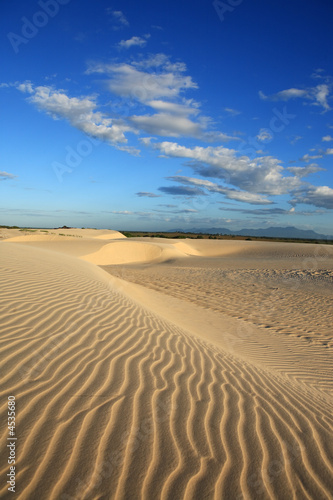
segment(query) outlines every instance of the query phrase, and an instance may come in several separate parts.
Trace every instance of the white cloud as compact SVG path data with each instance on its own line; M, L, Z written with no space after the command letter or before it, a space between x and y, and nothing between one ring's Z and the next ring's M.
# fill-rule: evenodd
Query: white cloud
M333 209L333 189L327 186L310 186L308 188L296 193L292 202L294 205L298 203L302 203L306 204L313 205L320 208Z
M132 98L144 103L153 100L162 98L173 99L178 97L182 91L189 89L198 88L190 76L185 76L179 71L171 71L165 68L159 72L147 72L139 70L133 65L125 63L117 64L100 64L91 64L86 73L88 74L95 73L106 73L111 77L108 82L108 87L110 91L117 95Z
M317 154L311 155L307 154L303 155L300 159L300 161L303 161L308 162L315 159L321 159L325 157L323 156L332 155L333 153L333 148L328 148L325 150L320 150ZM310 151L315 151L315 149L311 149Z
M284 90L268 96L261 91L259 91L259 95L261 99L265 100L278 101L280 100L285 101L292 99L298 98L302 98L313 101L312 104L314 105L321 106L326 111L331 109L327 101L330 92L331 86L327 84L320 84L316 86L304 89L292 88Z
M207 132L205 129L205 123L199 120L199 122L195 122L185 116L169 113L158 113L153 115L136 115L129 117L129 120L137 129L142 130L150 134L168 137L192 137L207 141L218 141L226 142L235 138L222 133L213 131Z
M328 142L333 141L333 137L329 135L325 136L322 138L323 143L324 142Z
M149 147L152 145L151 142L153 139L153 137L141 137L143 138L139 138L140 142L146 146Z
M187 116L192 114L197 115L199 112L198 106L199 108L199 104L192 100L184 100L182 104L160 100L154 100L147 102L147 105L161 112L165 112L181 116Z
M187 70L186 64L182 62L171 62L169 56L163 53L159 53L155 54L150 54L148 57L132 62L133 66L141 69L160 68L165 71L169 71L173 72L182 73L186 72Z
M192 137L211 142L224 142L238 139L218 131L208 130L213 120L204 115L194 119L200 112L200 104L192 99L186 99L181 95L185 90L198 88L191 77L184 74L186 67L182 62L171 63L168 56L161 54L156 54L138 62L115 64L90 63L86 74L101 73L109 76L106 85L111 92L125 99L133 100L153 109L156 113L134 114L127 117L128 123L137 130L156 135L167 137Z
M296 98L305 97L307 96L308 92L305 90L295 88L292 88L281 91L269 96L265 95L262 91L259 91L259 95L261 99L266 100L277 100L275 101L282 100L287 101L287 100Z
M179 208L176 210L169 210L153 209L153 211L162 214L168 213L169 214L178 214L182 213L189 214L198 213L198 210L194 209L185 209Z
M288 167L287 170L296 176L302 178L312 174L321 171L322 171L326 170L320 167L316 164L311 164L305 167Z
M323 155L321 154L314 155L304 154L300 159L300 161L304 161L307 162L315 159L319 159L323 158Z
M182 95L188 90L197 89L198 87L191 77L185 74L186 66L183 62L172 63L166 54L150 54L147 58L136 61L113 64L90 62L85 74L102 74L108 77L102 82L110 92L140 109L140 114L132 112L126 119L128 124L135 130L165 137L192 137L209 142L223 142L240 139L212 129L214 124L210 117L200 115L200 103L192 99L187 99ZM142 114L142 105L152 108L156 113L146 112Z
M8 173L4 171L0 171L0 181L9 180L11 180L17 178L17 176L13 174Z
M122 11L117 10L113 10L110 6L106 10L107 15L109 15L112 19L114 23L114 29L120 29L121 27L125 27L129 26L129 23Z
M289 209L285 209L276 207L272 208L263 208L249 209L248 207L242 208L236 208L227 206L227 207L224 206L219 208L219 210L224 211L240 212L248 215L250 214L255 215L259 217L265 217L269 218L281 215L298 215L313 216L320 215L327 212L325 210L301 211L296 211L294 206ZM226 205L224 202L220 202L221 204Z
M147 57L143 59L141 59L137 61L133 61L132 63L135 67L143 69L155 68L162 67L167 68L170 64L170 57L163 53L158 53L156 54L151 54ZM186 66L183 62L181 66L182 67L182 71L186 71Z
M200 188L204 188L211 192L218 193L224 195L229 199L244 202L251 204L266 204L264 205L273 203L265 197L257 194L241 191L223 186L220 185L207 180L199 179L190 177L180 176L167 177L171 180L185 185L196 186Z
M330 107L327 102L327 99L329 95L330 90L328 85L326 84L321 84L323 85L319 85L313 89L311 89L315 99L317 102L313 104L316 104L321 105L326 111L330 109Z
M151 198L160 197L160 195L155 194L155 193L143 191L139 191L141 192L137 192L136 195L140 197L147 197Z
M97 105L94 98L90 97L68 97L64 90L54 90L53 88L46 86L31 87L31 86L29 101L48 114L54 119L65 119L69 121L72 126L80 130L88 135L113 144L128 142L123 132L132 130L129 126L106 117L100 112L96 110ZM17 86L18 90L26 92L24 83Z
M295 144L300 140L304 138L301 136L294 136L290 139L290 143L293 145Z
M112 211L108 213L110 213L120 215L132 215L136 213L132 211Z
M144 47L147 43L147 38L151 37L149 36L151 35L146 35L145 38L134 36L130 39L126 40L121 40L118 45L121 48L128 49L134 46Z
M185 158L194 160L192 167L196 173L204 177L218 178L244 191L257 194L275 195L288 194L291 190L301 187L301 182L298 177L283 177L284 168L280 164L279 160L269 156L252 159L246 156L237 156L237 151L220 146L216 147L200 147L188 148L172 142L165 142L159 143L152 143L152 147L158 150L163 154L170 157Z
M30 93L30 94L34 92L32 84L30 81L27 81L23 83L17 85L17 89L21 91L22 92L26 93Z
M227 107L223 109L230 115L233 116L237 116L241 114L241 112L232 108L227 108Z
M148 133L162 136L175 137L185 136L198 137L203 134L200 125L185 117L164 113L160 113L153 115L134 116L130 117L130 121L141 130L143 130Z
M116 147L118 150L126 152L134 156L140 156L140 150L132 146L123 146L117 145Z
M203 195L205 195L205 192L201 189L197 187L185 186L167 186L158 188L161 192L174 196L180 196L193 197Z
M271 133L268 129L263 129L262 127L256 137L258 140L258 141L266 143L271 141L273 139L273 135Z

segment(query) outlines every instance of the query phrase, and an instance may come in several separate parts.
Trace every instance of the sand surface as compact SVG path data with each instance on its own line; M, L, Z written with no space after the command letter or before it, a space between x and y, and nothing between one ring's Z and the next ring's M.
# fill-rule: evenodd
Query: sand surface
M0 498L71 500L144 499L148 500L209 499L333 499L333 246L245 241L127 239L117 232L86 229L36 231L0 230L0 294L1 420L4 424L1 440L1 471ZM16 494L8 492L5 477L9 470L7 444L7 399L11 394L16 397Z

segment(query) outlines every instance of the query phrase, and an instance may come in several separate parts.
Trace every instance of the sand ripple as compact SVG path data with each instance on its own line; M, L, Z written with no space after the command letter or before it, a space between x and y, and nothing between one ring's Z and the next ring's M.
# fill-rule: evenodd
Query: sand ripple
M307 392L305 383L261 367L193 335L141 306L120 290L104 272L90 264L43 250L1 242L1 344L2 374L0 388L2 402L10 393L16 396L18 411L17 498L62 500L81 499L235 499L302 498L325 499L332 498L333 482L332 398ZM1 483L0 498L7 498L6 487ZM8 468L7 462L1 460L2 478ZM4 423L6 407L2 403L0 419ZM1 444L5 450L5 435Z

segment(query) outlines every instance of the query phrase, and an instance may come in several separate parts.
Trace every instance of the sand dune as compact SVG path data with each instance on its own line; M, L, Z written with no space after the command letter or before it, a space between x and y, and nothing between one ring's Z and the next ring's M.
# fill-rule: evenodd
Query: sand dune
M8 395L15 395L17 402L17 498L62 500L83 499L267 499L332 499L333 483L333 444L332 337L330 327L332 316L332 254L327 250L315 256L314 245L287 246L239 245L233 260L231 248L239 242L222 242L211 242L109 241L108 235L94 238L81 232L82 238L65 241L0 242L1 360L1 418L4 423ZM7 455L2 453L0 468L3 478L8 470ZM0 498L11 498L3 482L0 486ZM317 258L317 268L304 265L311 258ZM1 450L6 449L6 436L1 437ZM104 269L95 266L104 262Z
M0 229L0 238L6 239L8 241L14 241L18 242L27 241L51 241L68 239L71 241L76 237L87 239L117 239L126 238L123 234L117 231L109 230L83 229L76 228L42 229Z
M137 262L149 262L154 260L161 256L162 250L158 245L140 242L124 241L119 242L115 242L107 244L102 247L96 252L84 256L83 259L98 265L106 265L110 263L119 264Z

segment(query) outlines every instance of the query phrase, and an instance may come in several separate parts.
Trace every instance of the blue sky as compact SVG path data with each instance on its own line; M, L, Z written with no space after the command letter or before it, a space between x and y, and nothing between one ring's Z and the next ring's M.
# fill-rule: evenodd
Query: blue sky
M135 2L124 1L47 0L33 1L13 0L1 2L2 75L0 85L0 102L3 125L0 173L0 224L46 227L64 225L118 229L158 230L221 227L233 229L290 225L332 235L333 185L333 99L332 36L333 6L329 0L260 1L256 0Z

